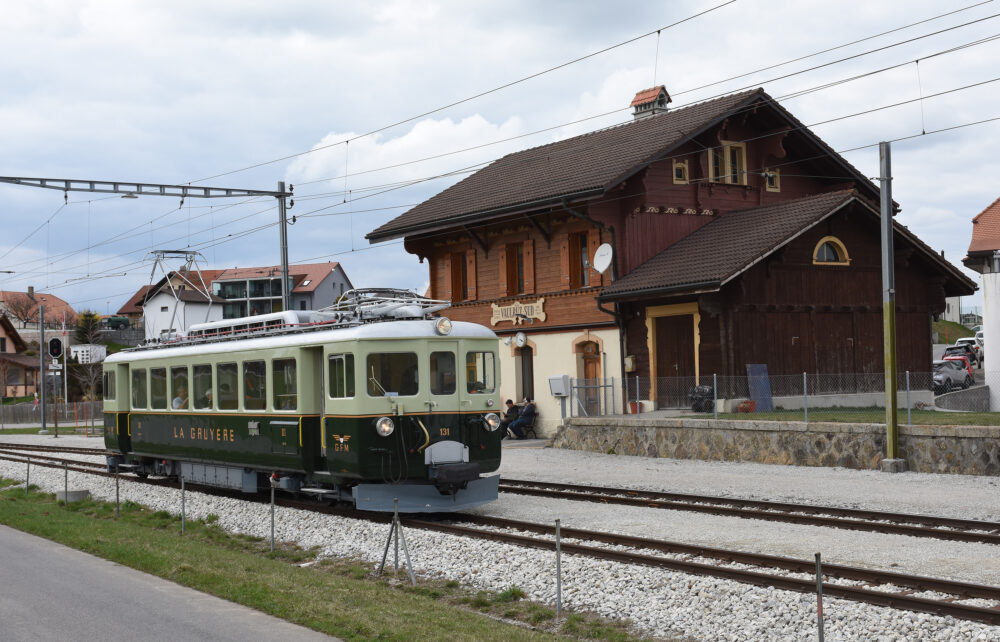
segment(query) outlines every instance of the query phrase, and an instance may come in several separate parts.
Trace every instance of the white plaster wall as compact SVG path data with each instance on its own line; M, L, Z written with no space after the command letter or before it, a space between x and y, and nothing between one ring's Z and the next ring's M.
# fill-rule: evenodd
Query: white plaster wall
M997 357L1000 353L996 346L1000 346L1000 273L983 273L982 278L982 288L984 304L983 311L983 338L986 357L984 371L985 384L989 386L990 400L990 411L1000 410L1000 361Z
M534 348L534 386L536 408L540 416L535 426L539 436L552 436L561 423L561 404L559 399L549 393L548 377L566 374L573 379L583 375L578 369L579 354L573 351L573 342L585 333L581 330L557 333L532 333L524 331ZM617 329L590 330L591 340L603 342L602 368L608 378L614 377L617 383L621 379L620 349ZM512 345L500 344L501 397L504 402L508 398L520 401L517 395L517 377ZM569 411L567 402L567 416Z
M176 302L172 295L168 293L160 293L148 300L144 308L145 328L145 339L159 338L161 331L172 327L179 331L184 331L191 325L208 321L217 321L222 320L223 307L221 303L213 304L206 320L207 303L196 303ZM171 326L171 320L175 302L177 306L177 314ZM167 307L166 311L161 311L161 307Z

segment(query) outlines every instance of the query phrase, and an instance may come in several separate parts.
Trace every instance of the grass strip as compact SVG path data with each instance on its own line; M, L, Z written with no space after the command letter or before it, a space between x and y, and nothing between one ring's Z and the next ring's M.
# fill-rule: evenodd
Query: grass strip
M281 543L271 554L268 541L255 537L228 534L216 524L217 516L187 522L185 535L180 535L180 518L165 511L154 511L133 502L122 503L120 519L115 519L114 504L89 500L65 505L52 495L34 491L26 498L22 488L0 491L0 523L267 613L282 619L349 640L543 640L573 638L632 641L622 625L579 614L558 624L551 609L522 600L524 593L515 586L497 595L482 592L470 593L456 582L420 582L416 588L390 579L371 579L371 565L341 560L316 560L316 552ZM501 617L547 628L552 632L532 630L493 618Z

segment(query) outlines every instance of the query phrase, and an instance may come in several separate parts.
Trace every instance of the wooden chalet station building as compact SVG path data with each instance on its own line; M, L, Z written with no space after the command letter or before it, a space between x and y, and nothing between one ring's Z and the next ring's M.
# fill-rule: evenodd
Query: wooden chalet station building
M683 378L687 385L711 382L711 376L745 376L747 364L766 364L770 375L882 373L882 310L878 188L760 88L673 110L664 86L637 93L631 122L505 156L366 235L374 243L404 236L406 249L429 263L431 297L452 300L449 317L491 326L508 346L500 351L503 395L536 399L544 433L560 423L560 402L549 393L548 376L565 375L576 378ZM895 226L898 369L919 372L931 371L931 320L945 309L945 297L972 295L976 284L901 225ZM602 274L592 268L595 251L605 242L613 247L612 267ZM669 393L654 383L639 398L661 405Z

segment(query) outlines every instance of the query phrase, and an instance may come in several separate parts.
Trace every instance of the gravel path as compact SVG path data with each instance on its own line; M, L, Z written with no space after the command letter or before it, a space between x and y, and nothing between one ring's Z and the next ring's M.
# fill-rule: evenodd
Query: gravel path
M607 617L629 619L641 633L667 639L720 640L815 640L815 597L683 574L567 556L563 560L564 604L573 609L594 611ZM813 498L818 502L833 504L838 492L848 493L840 505L878 502L881 495L902 493L905 475L890 480L851 471L660 461L524 448L506 448L503 473L512 476L728 494L791 500ZM406 533L412 559L422 575L459 580L477 588L498 591L516 584L534 600L554 604L554 559L551 553L441 534L411 530ZM1000 628L830 599L825 599L826 640L1000 640ZM615 507L613 518L605 516L598 505L504 496L500 502L479 511L488 514L533 513L540 522L559 516L569 525L639 532L647 536L681 538L680 529L700 515ZM321 549L321 555L352 556L376 564L387 534L387 526L279 507L277 538ZM268 506L188 492L187 509L190 518L218 514L221 527L265 537L270 533ZM776 546L806 538L801 550L828 550L812 546L808 538L836 537L810 532L812 527L768 524L714 517L718 524L704 523L689 532L708 531L765 543L769 529ZM176 513L180 510L180 493L127 482L122 484L122 498ZM974 496L988 497L990 485L974 479L926 476L938 480L944 495L974 504ZM87 487L96 498L113 499L114 481L70 474L71 487ZM62 472L35 468L31 481L49 492L62 488ZM837 531L844 555L869 547L856 538L865 534ZM23 480L24 466L0 461L0 476ZM95 439L60 438L59 444L93 446ZM829 486L828 474L843 481L841 492ZM914 558L929 543L921 540L913 542ZM871 536L891 538L898 549L904 537ZM922 512L943 512L930 503ZM980 505L972 515L991 510ZM926 490L933 486L928 480L919 486ZM664 531L651 532L650 523ZM927 498L905 500L926 503Z

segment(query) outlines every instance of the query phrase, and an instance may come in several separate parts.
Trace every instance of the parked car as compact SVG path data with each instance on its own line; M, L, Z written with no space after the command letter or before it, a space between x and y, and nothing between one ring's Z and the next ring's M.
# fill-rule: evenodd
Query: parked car
M934 394L941 394L949 392L955 389L963 389L968 387L968 383L969 375L961 364L959 360L955 359L951 360L941 360L933 362L933 372Z
M969 362L970 365L974 365L977 361L976 353L972 346L965 344L955 344L957 345L947 346L941 358L946 358L952 355L956 355L965 356Z
M115 316L110 317L105 317L102 321L102 325L106 328L113 330L116 330L130 327L130 321L127 317Z
M973 368L967 356L960 354L953 354L951 355L945 355L942 360L949 361L953 361L959 363L960 365L968 375L971 380L974 377Z
M975 355L977 364L980 364L982 360L981 355L981 349L975 338L976 337L964 337L956 340L955 345L963 345L967 344L973 348Z

